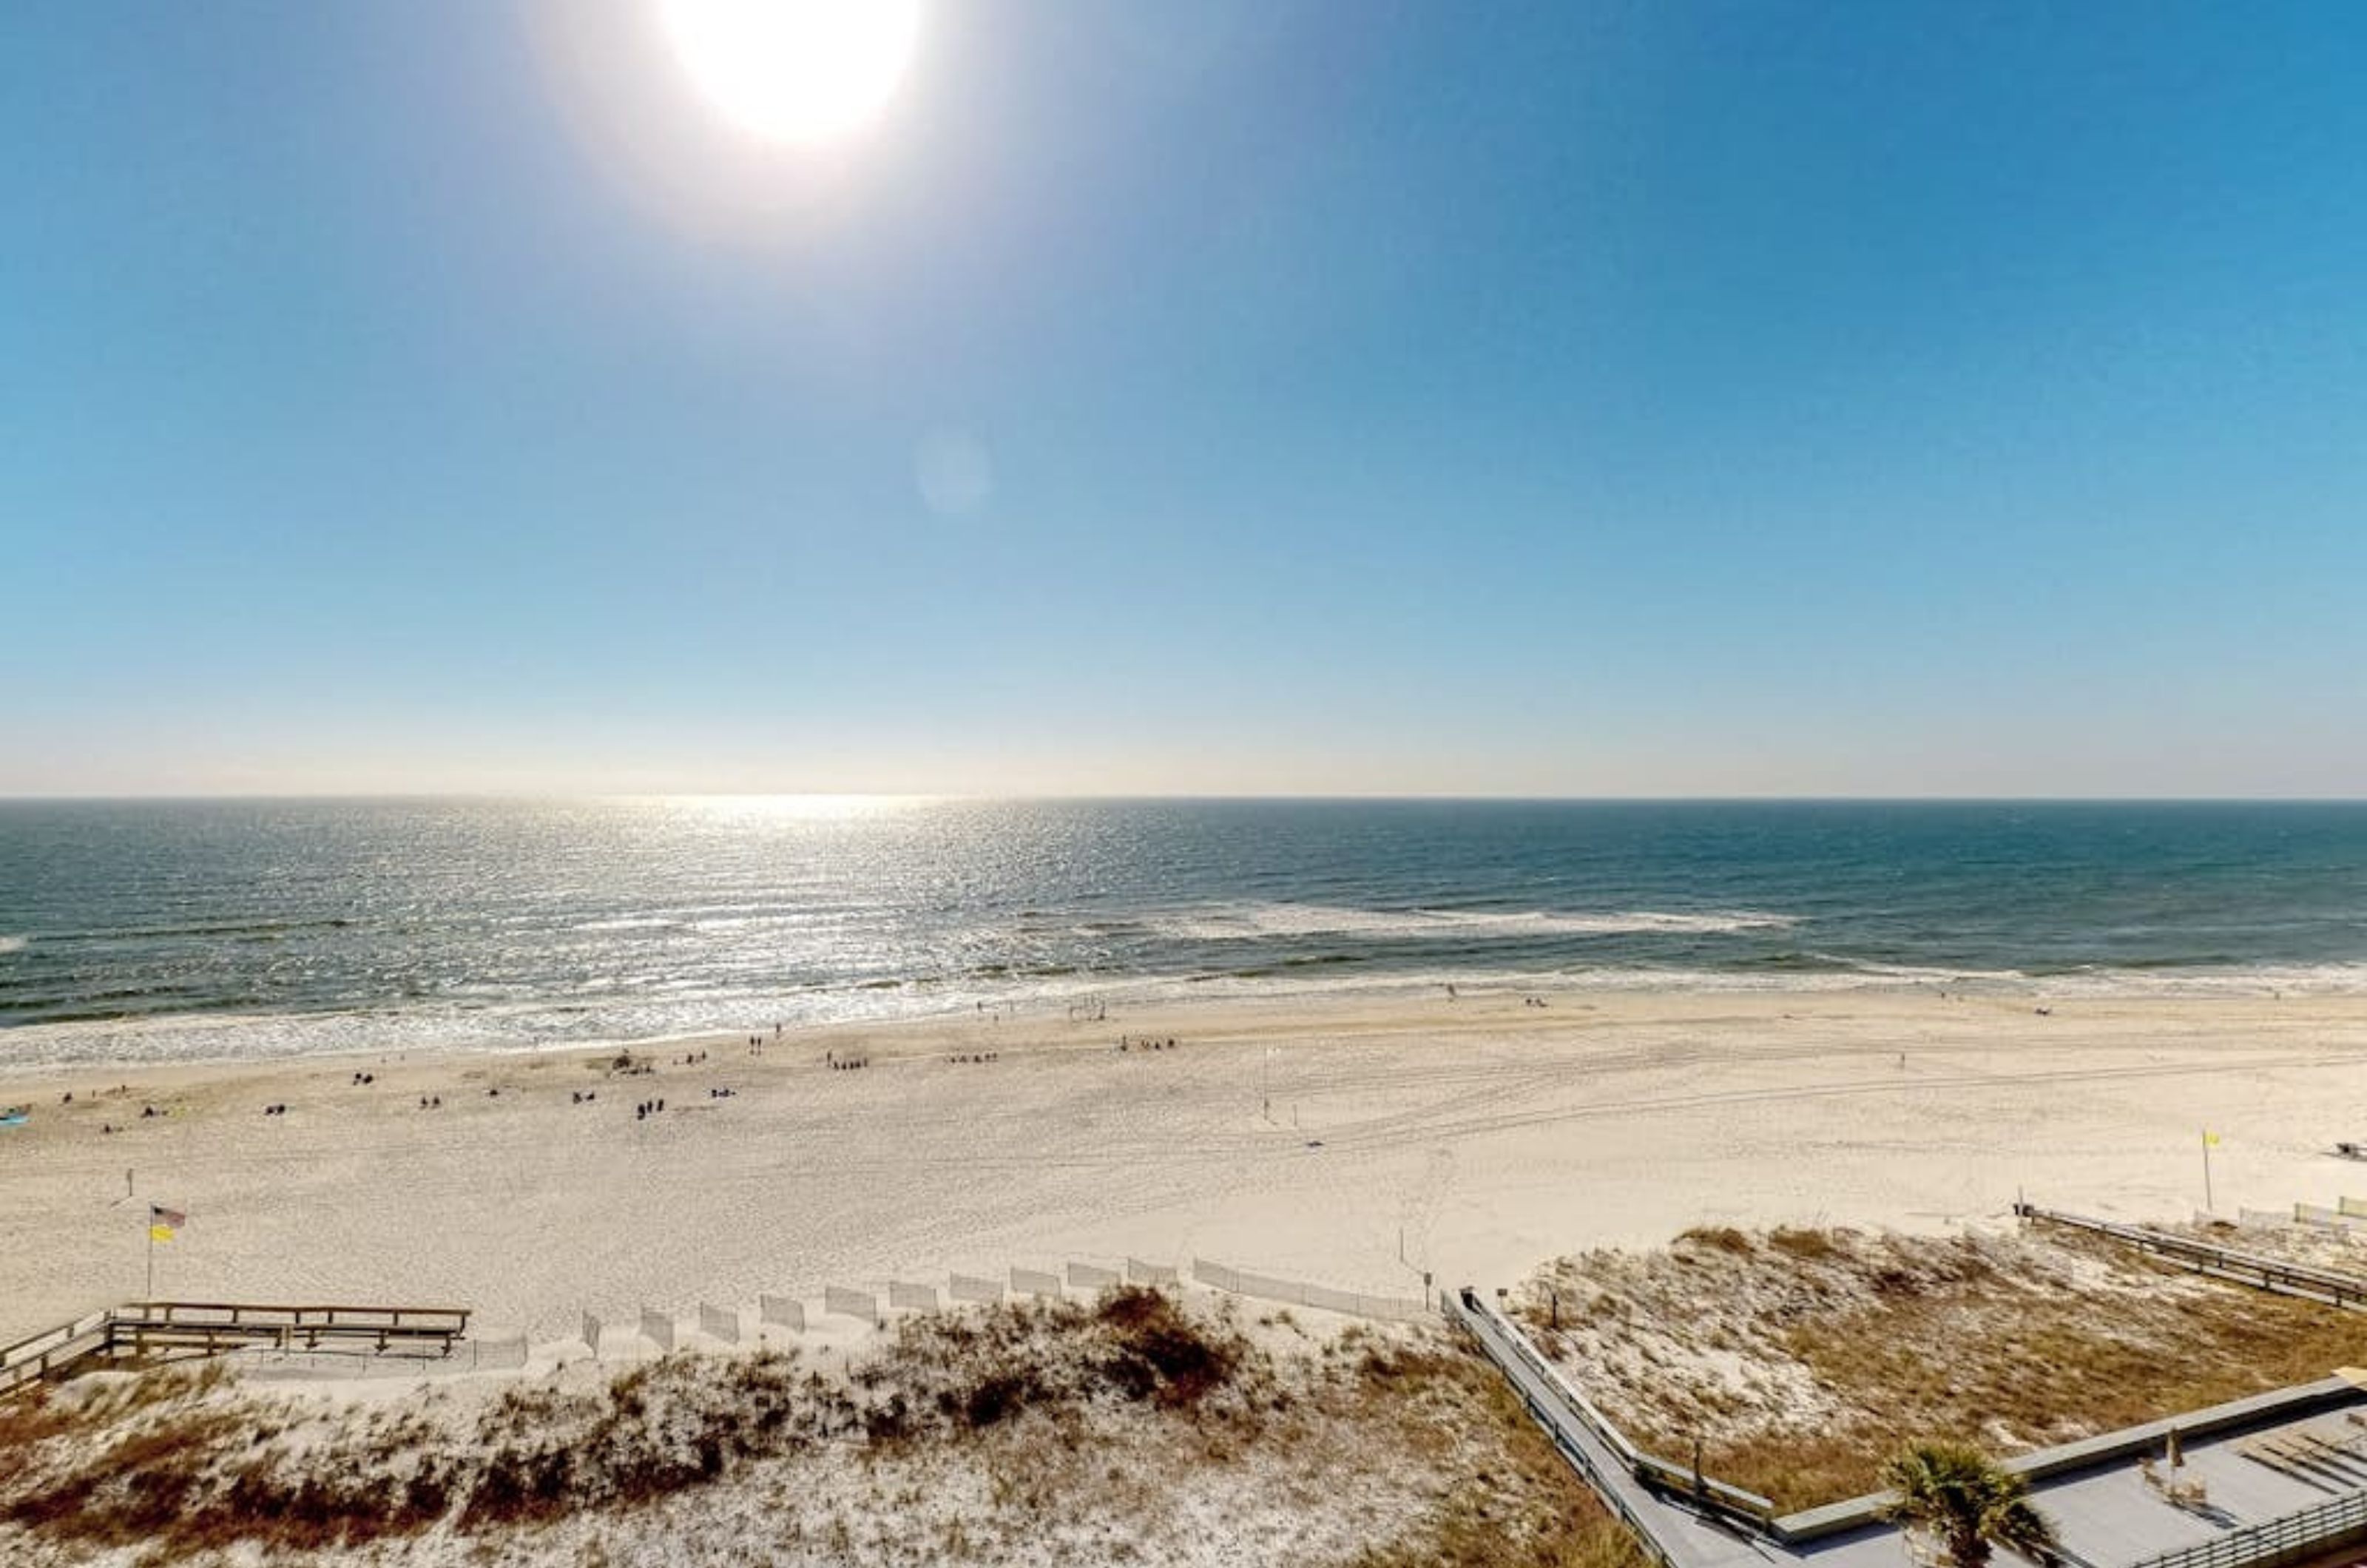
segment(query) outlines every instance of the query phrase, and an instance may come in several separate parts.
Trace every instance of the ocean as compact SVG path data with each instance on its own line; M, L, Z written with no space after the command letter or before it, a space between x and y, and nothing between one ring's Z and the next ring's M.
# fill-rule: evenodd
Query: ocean
M1826 990L1921 984L2051 995L2367 992L2367 804L1704 803L1353 801L891 801L748 799L0 802L0 1063L246 1058L433 1044L492 1049L633 1041L801 1023L1215 995L1273 996L1473 986Z

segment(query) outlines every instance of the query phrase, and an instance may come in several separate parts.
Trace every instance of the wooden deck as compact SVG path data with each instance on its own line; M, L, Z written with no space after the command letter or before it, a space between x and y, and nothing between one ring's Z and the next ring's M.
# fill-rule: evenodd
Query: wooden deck
M290 1305L235 1303L138 1302L109 1307L0 1348L0 1397L74 1371L92 1361L145 1361L182 1355L205 1355L243 1348L320 1349L444 1358L466 1334L470 1308L345 1305Z

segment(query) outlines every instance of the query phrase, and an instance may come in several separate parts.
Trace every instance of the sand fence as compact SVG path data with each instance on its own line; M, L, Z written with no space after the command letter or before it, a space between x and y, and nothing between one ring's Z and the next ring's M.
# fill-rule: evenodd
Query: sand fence
M876 1325L881 1321L877 1298L872 1292L831 1284L824 1289L824 1310L828 1315L854 1317Z
M1231 1293L1384 1321L1409 1323L1426 1320L1435 1314L1430 1305L1421 1299L1347 1292L1236 1269L1202 1259L1194 1259L1192 1277L1199 1284Z
M741 1339L740 1318L737 1309L727 1309L701 1302L698 1310L700 1332L709 1338L722 1343L737 1345Z
M2283 1230L2305 1228L2336 1231L2367 1231L2367 1200L2343 1196L2332 1206L2296 1201L2290 1210L2239 1208L2231 1221L2240 1229ZM2197 1221L2227 1223L2227 1216L2198 1212Z
M950 1277L948 1293L954 1301L988 1304L998 1303L1003 1299L1004 1288L1000 1281L956 1273Z
M1061 1301L1125 1285L1161 1288L1186 1282L1184 1269L1129 1257L1107 1264L1070 1259L1060 1269L1011 1266L1001 1278L954 1272L943 1283L901 1278L861 1284L828 1283L821 1289L818 1308L808 1297L764 1292L757 1301L753 1329L741 1308L703 1302L696 1305L697 1334L712 1342L733 1346L762 1337L767 1328L799 1334L818 1330L827 1318L845 1319L877 1328L892 1314L921 1314L960 1304L996 1304L1014 1298ZM1432 1316L1431 1309L1419 1299L1345 1291L1196 1259L1188 1270L1190 1282L1228 1293L1385 1321L1412 1322ZM578 1341L596 1358L613 1350L628 1355L672 1352L685 1344L685 1326L672 1312L644 1307L630 1333L630 1348L608 1343L623 1328L587 1310L581 1314Z

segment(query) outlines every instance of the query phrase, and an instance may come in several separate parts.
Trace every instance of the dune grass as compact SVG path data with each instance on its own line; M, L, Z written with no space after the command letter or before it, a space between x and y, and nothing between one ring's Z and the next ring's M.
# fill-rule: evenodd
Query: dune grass
M2010 1236L1912 1237L1786 1228L1761 1235L1696 1230L1654 1255L1594 1254L1550 1266L1519 1297L1532 1327L1642 1447L1686 1459L1697 1436L1710 1472L1795 1508L1873 1491L1882 1460L1908 1438L1954 1438L2004 1456L2327 1376L2337 1366L2367 1360L2367 1320L2336 1309L2193 1276L2096 1239L2043 1231Z
M157 1563L260 1555L323 1562L411 1546L453 1560L570 1563L646 1554L633 1542L725 1540L718 1560L1196 1563L1238 1546L1177 1535L1177 1512L1210 1506L1285 1542L1301 1518L1326 1517L1322 1557L1367 1568L1644 1568L1631 1542L1569 1472L1492 1370L1444 1330L1359 1329L1311 1337L1276 1314L1256 1337L1229 1310L1196 1308L1172 1293L1120 1288L1090 1303L1027 1303L906 1319L846 1367L826 1371L794 1354L676 1355L608 1373L529 1380L459 1396L430 1388L352 1407L176 1371L0 1409L0 1561L34 1545L46 1562L76 1562L127 1550Z

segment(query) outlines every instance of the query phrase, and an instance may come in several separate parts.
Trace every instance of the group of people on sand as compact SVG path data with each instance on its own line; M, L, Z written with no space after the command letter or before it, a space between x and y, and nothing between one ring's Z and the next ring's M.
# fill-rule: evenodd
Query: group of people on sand
M841 1056L834 1051L826 1052L826 1065L833 1071L855 1070L868 1066L868 1056Z
M974 1065L990 1063L999 1060L999 1052L985 1052L950 1055L946 1058L948 1063L959 1065Z
M1177 1047L1178 1040L1172 1036L1166 1038L1122 1036L1117 1047L1119 1052L1172 1050Z
M141 1116L141 1120L152 1120L171 1115L171 1111L160 1111L153 1104L143 1105ZM128 1126L120 1130L110 1123L102 1123L101 1131L103 1135L110 1135L118 1131L129 1131ZM73 1096L69 1093L65 1098L67 1102L71 1101Z

